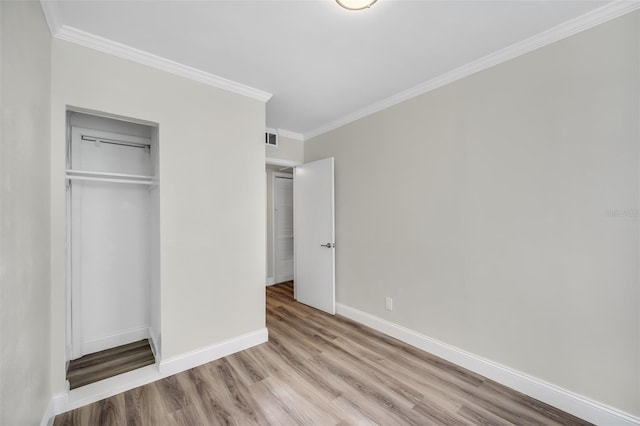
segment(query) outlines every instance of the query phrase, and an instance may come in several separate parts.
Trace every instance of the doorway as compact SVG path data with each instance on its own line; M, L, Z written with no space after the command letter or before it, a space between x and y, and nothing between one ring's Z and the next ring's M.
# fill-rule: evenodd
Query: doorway
M335 314L335 282L334 159L332 157L302 164L267 164L266 172L267 194L267 285L290 281L292 273L294 299L328 313ZM292 175L282 173L289 170L293 171Z
M294 264L294 246L293 223L293 176L281 173L273 173L274 183L274 275L277 283L293 280Z
M267 195L267 261L266 286L293 280L294 272L294 246L293 223L293 168L287 165L267 164L266 169Z
M159 252L157 247L159 227L158 215L159 205L157 128L145 125L73 111L67 113L68 134L66 178L67 186L67 375L71 389L153 363L159 352Z

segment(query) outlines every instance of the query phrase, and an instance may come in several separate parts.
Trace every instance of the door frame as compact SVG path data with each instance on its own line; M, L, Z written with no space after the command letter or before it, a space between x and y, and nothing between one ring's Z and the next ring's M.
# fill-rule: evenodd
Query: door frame
M303 162L280 159L273 157L265 157L265 167L268 165L278 166L295 168L296 166L304 164ZM268 226L266 226L267 222L267 210L268 202L267 193L265 190L265 200L264 198L265 206L265 266L267 266L267 256ZM265 268L265 285L268 286L274 284L274 282L269 281L269 278L275 279L275 267L274 263L275 255L272 258L273 277L269 277ZM274 251L274 241L272 238L272 243L270 249L273 255ZM265 185L270 184L267 181L267 173L265 168ZM294 247L294 280L295 278L295 245ZM295 297L295 279L294 281L294 299ZM273 211L271 211L273 222ZM295 228L294 230L294 240L295 238ZM272 222L272 224L272 230L274 227ZM273 187L272 192L273 194Z
M276 285L279 282L276 257L277 259L277 243L276 245L277 227L276 213L277 195L276 182L278 178L282 178L294 180L294 173L289 174L282 172L273 172L271 181L272 189L272 203L271 208L272 230L273 234L272 239L272 263L273 277ZM294 261L294 269L291 275L291 280L295 275L295 259ZM294 246L294 260L295 258L295 244ZM292 199L293 197L293 190L292 192Z

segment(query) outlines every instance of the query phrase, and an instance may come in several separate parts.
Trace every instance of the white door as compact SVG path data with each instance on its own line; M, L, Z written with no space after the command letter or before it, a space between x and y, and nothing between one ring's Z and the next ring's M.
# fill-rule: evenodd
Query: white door
M275 246L275 283L293 280L294 247L293 222L293 177L275 176L274 204L275 208L274 216L275 224L274 240Z
M334 210L334 158L328 158L295 167L294 192L295 259L295 287L296 297L298 301L331 314L335 314L335 253Z

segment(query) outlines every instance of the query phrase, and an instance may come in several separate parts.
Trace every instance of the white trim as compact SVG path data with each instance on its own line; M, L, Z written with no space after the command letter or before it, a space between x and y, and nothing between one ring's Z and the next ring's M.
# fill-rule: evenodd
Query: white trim
M445 73L418 85L351 113L303 134L305 140L307 140L408 100L499 64L578 33L636 10L640 8L640 2L634 1L614 1L580 16L565 22L540 33Z
M286 275L277 279L277 282L273 283L276 284L282 283L284 282L291 281L294 279L294 275L292 274L288 275Z
M48 25L51 35L54 37L61 27L60 22L57 1L45 0L41 0L40 2L44 13L45 19Z
M145 326L135 328L105 336L85 341L81 344L83 355L94 353L99 351L124 345L141 340L150 338L148 325L143 325Z
M266 280L266 286L270 286L276 284L275 279L274 277L267 277Z
M159 343L160 339L158 335L154 332L153 327L149 326L148 331L148 337L150 345L153 355L156 360L160 359L161 356L159 348Z
M91 109L67 105L67 112L74 112L99 117L132 123L154 128L158 128L158 123L151 121L124 116ZM97 131L94 129L88 129L88 131ZM144 139L150 139L148 138L141 138ZM72 127L78 127L77 125ZM127 136L132 136L130 135L124 135Z
M53 395L50 402L53 406L53 414L51 420L52 423L55 417L55 416L62 413L71 410L67 408L68 404L69 395L69 391L67 391L58 393ZM68 385L68 381L64 382Z
M73 43L138 63L211 86L249 97L266 103L273 96L270 93L235 82L165 58L89 33L63 24L54 34L55 38ZM43 4L49 2L42 0Z
M55 416L55 403L54 398L51 398L44 413L40 423L41 426L52 426Z
M66 392L55 394L48 405L53 408L53 415L48 407L45 416L52 414L50 418L42 419L42 425L48 425L54 416L138 387L159 380L177 373L221 358L268 341L268 332L266 328L262 328L200 349L177 356L161 362L94 383Z
M135 388L155 381L167 377L159 374L157 363L128 372L68 391L67 393L61 393L56 396L54 406L56 409L55 415L78 408Z
M304 141L304 135L301 133L294 132L284 129L277 129L279 135L287 138L302 142Z
M268 331L265 327L258 330L239 336L193 351L163 360L159 364L160 374L164 377L178 373L241 351L268 341Z
M640 8L640 3L636 0L617 0L507 47L436 77L421 84L377 102L303 134L288 131L284 129L278 129L278 133L288 138L304 141L405 101L511 59L560 40L631 12ZM78 44L155 68L216 87L266 102L271 98L272 94L151 54L135 48L64 25L60 25L59 15L54 1L41 0L41 4L52 35L56 38Z
M365 325L404 342L410 345L433 354L539 400L595 424L625 426L640 425L640 418L623 412L614 408L587 398L560 387L468 352L448 344L429 337L397 324L337 302L336 306L338 314Z
M270 165L274 165L291 167L295 167L303 164L302 162L287 160L280 159L273 157L266 157L265 159L265 163Z

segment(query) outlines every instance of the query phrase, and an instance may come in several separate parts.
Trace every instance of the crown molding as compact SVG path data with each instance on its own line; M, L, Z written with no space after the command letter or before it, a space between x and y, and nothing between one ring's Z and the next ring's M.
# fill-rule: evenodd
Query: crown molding
M55 38L73 43L138 63L160 70L182 77L245 96L261 101L266 102L271 98L272 94L211 74L147 52L68 26L62 25L54 35ZM43 5L50 2L42 2Z
M48 0L41 0L40 2L43 10L46 21L52 36L54 37L59 30L61 26L60 22L58 9L57 2Z
M300 133L293 132L285 129L277 129L277 131L280 136L302 142L304 141L304 135Z
M640 9L640 0L617 0L547 30L450 71L418 85L356 111L303 134L305 141L380 111L441 87L504 62L568 37L634 11Z

